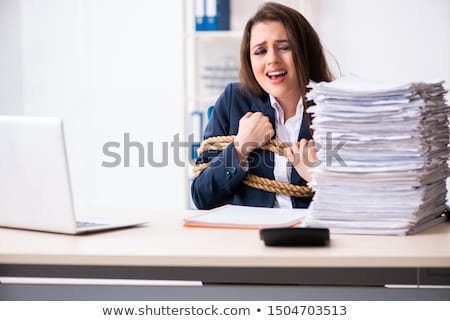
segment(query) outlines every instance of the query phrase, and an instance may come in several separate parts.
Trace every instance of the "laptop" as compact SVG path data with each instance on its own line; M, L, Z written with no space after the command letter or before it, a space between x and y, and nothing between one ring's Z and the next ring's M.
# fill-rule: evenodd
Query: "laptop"
M81 222L77 221L74 206L64 135L62 119L52 117L20 116L12 116L0 115L0 226L23 229L70 234L80 234L136 226L147 222L143 221L129 220L114 221L110 219L94 219Z

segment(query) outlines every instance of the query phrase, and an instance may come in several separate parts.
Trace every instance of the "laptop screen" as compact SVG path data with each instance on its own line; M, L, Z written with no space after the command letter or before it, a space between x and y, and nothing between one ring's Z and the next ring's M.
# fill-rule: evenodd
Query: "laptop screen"
M69 233L73 232L76 228L72 196L62 121L58 118L46 117L18 116L0 116L0 194L2 198L0 205L0 226Z

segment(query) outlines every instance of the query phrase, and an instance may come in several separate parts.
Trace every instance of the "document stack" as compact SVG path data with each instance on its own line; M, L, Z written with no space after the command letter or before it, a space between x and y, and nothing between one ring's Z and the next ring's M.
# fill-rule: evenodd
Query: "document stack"
M446 208L446 180L449 175L448 163L449 149L448 107L444 96L446 92L442 82L426 82L386 85L365 80L355 75L349 75L332 82L310 83L311 90L306 97L316 103L307 110L314 115L312 125L319 161L313 171L313 179L310 185L316 191L310 209L312 221L309 225L329 228L332 233L401 235L413 233L446 217L440 216Z

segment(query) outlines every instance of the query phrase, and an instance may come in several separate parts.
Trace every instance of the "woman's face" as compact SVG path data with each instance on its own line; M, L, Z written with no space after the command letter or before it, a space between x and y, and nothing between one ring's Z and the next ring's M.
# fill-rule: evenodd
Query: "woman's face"
M275 21L267 21L257 23L252 27L250 35L250 59L253 72L258 83L265 91L280 100L286 99L298 101L301 95L294 64L292 52L285 28L282 23Z

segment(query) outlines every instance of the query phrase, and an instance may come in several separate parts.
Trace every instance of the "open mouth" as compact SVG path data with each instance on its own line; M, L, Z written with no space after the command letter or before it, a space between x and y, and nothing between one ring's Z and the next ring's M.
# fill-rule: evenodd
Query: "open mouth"
M266 74L271 80L275 80L284 77L287 73L288 72L284 70L280 70L278 71L269 72Z

